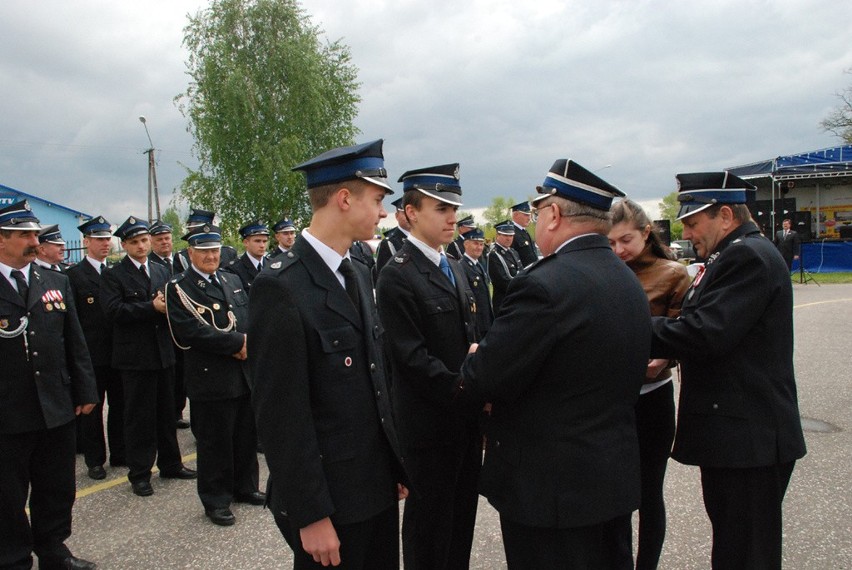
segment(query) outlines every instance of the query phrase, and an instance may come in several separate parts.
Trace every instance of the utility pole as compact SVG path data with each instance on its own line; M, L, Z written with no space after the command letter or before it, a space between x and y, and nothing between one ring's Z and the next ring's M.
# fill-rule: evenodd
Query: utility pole
M146 119L144 116L139 116L139 120L143 125L149 141L149 148L142 153L148 155L148 222L151 223L156 219L161 219L161 216L155 165L154 146L147 128ZM154 206L156 210L156 217L153 216Z

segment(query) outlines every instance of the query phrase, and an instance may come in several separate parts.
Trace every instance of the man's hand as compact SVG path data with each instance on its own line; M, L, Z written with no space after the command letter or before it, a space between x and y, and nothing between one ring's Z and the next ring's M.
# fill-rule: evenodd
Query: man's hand
M80 414L87 415L91 413L94 409L96 405L95 403L90 403L82 405L75 407L75 415L79 416Z
M646 372L646 379L653 379L657 377L664 368L668 365L669 361L668 359L653 359L649 361Z
M325 566L336 566L340 565L340 542L330 518L327 517L300 529L300 535L303 549L312 557L314 561Z
M155 309L157 311L164 314L166 313L166 307L164 295L161 291L158 290L156 295L152 302Z
M247 360L247 338L244 334L244 342L242 347L240 351L231 355L235 358L239 360Z

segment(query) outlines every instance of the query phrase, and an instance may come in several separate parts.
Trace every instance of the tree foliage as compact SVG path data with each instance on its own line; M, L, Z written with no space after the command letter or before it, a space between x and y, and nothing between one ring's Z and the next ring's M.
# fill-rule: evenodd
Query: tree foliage
M187 67L190 80L187 90L174 99L189 123L188 130L195 138L194 152L199 162L198 170L188 169L180 190L183 201L218 212L225 233L232 234L242 223L255 218L272 224L286 214L302 227L310 216L303 174L290 171L293 166L332 147L352 144L357 131L353 123L357 113L358 95L357 68L352 64L349 49L340 42L321 42L319 30L294 0L212 0L210 7L189 18L183 42L189 52Z
M510 197L495 196L492 200L491 205L485 210L483 214L488 226L493 227L498 223L507 219L510 218L510 209L516 202Z
M681 239L683 230L683 226L682 222L676 220L680 205L677 199L679 193L676 191L664 196L658 206L661 218L671 221L671 240Z
M852 144L852 84L836 95L841 101L839 106L832 111L820 124L825 131L833 133L840 138L846 143ZM848 74L852 74L852 67L844 72Z

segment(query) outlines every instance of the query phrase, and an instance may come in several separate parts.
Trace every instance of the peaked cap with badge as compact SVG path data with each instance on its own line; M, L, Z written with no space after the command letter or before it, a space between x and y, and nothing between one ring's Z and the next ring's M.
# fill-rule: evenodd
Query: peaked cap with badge
M473 240L476 241L484 241L485 239L484 232L479 227L474 227L473 229L462 236L463 239L467 241Z
M691 215L702 211L716 204L743 204L749 202L753 199L756 186L728 172L707 172L703 173L691 173L677 174L676 178L678 186L680 207L676 220L681 220Z
M0 229L7 230L17 230L22 231L41 230L39 223L39 219L35 216L27 200L22 200L14 203L0 210Z
M181 238L188 243L190 247L197 249L215 249L221 247L221 231L219 227L214 225L207 224L195 227Z
M496 232L502 235L515 235L515 227L513 223L509 220L505 220L494 225Z
M215 217L215 212L192 208L187 219L186 225L188 229L206 224L212 224Z
M459 163L452 163L407 171L397 181L403 183L403 191L407 192L416 190L428 196L448 204L458 206L462 205L461 197L462 191L459 180Z
M550 196L557 196L601 210L609 211L613 198L626 196L623 192L572 160L568 159L557 159L547 174L543 183L537 187L539 195L528 203L534 204Z
M463 218L456 223L457 228L472 228L476 227L476 225L472 215L470 215Z
M134 216L130 216L116 229L113 235L117 237L122 241L126 241L135 237L146 234L149 234L149 226L147 222Z
M78 230L86 237L99 238L107 238L112 237L111 224L102 216L95 216L78 226Z
M53 225L45 227L41 230L38 236L38 240L40 244L44 243L48 243L60 245L65 245L65 242L62 236L58 225Z
M273 229L274 233L290 231L296 231L295 225L293 221L287 218L283 218L274 224Z
M149 229L149 233L153 236L172 232L172 225L168 224L163 221L158 219L153 221Z
M360 179L382 187L389 194L394 192L387 183L387 172L384 167L384 160L382 150L383 140L379 139L374 141L351 146L337 148L330 150L292 168L293 171L301 171L305 173L308 189L347 181Z
M269 236L270 233L267 225L259 221L252 221L239 228L239 233L242 238L245 239L252 236L258 235Z
M519 203L512 206L511 209L512 212L521 212L529 214L531 213L531 209L529 201L526 201Z

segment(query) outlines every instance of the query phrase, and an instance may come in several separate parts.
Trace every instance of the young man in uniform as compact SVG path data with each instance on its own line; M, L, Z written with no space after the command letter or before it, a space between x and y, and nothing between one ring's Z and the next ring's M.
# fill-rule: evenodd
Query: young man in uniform
M493 285L493 298L492 302L494 314L498 315L503 300L506 294L510 281L523 267L522 263L518 254L511 246L515 235L515 226L507 220L495 225L496 232L494 245L488 255L488 266L489 276Z
M538 249L534 240L526 229L529 225L531 221L531 212L529 202L525 201L511 207L511 212L512 222L514 226L514 234L511 246L517 253L521 262L521 268L525 267L538 260Z
M284 217L273 226L273 230L277 245L267 256L270 260L288 252L294 245L296 237L296 228L292 220Z
M267 245L269 240L269 230L266 225L258 221L253 221L242 226L239 230L245 250L243 254L228 265L226 270L238 276L246 292L250 291L253 281L263 268L267 261L266 256Z
M407 469L412 479L412 493L405 505L402 534L405 568L445 569L468 567L478 500L476 486L481 460L481 439L478 426L480 406L454 404L452 387L470 344L476 340L476 328L473 310L476 304L463 270L455 260L448 260L442 248L452 240L462 191L459 182L458 163L407 171L400 179L404 188L403 205L412 232L405 244L380 272L377 287L377 299L383 324L388 334L394 385L394 402Z
M370 143L334 149L294 168L305 172L313 217L291 250L274 261L255 280L251 294L247 350L254 382L252 397L259 437L269 467L268 502L278 527L294 553L294 568L299 570L333 565L348 569L371 570L399 570L398 500L406 495L384 361L383 333L373 299L370 275L362 264L351 262L348 252L353 240L368 239L385 213L381 202L389 191L383 161L381 139ZM282 347L279 331L288 332L286 347Z

